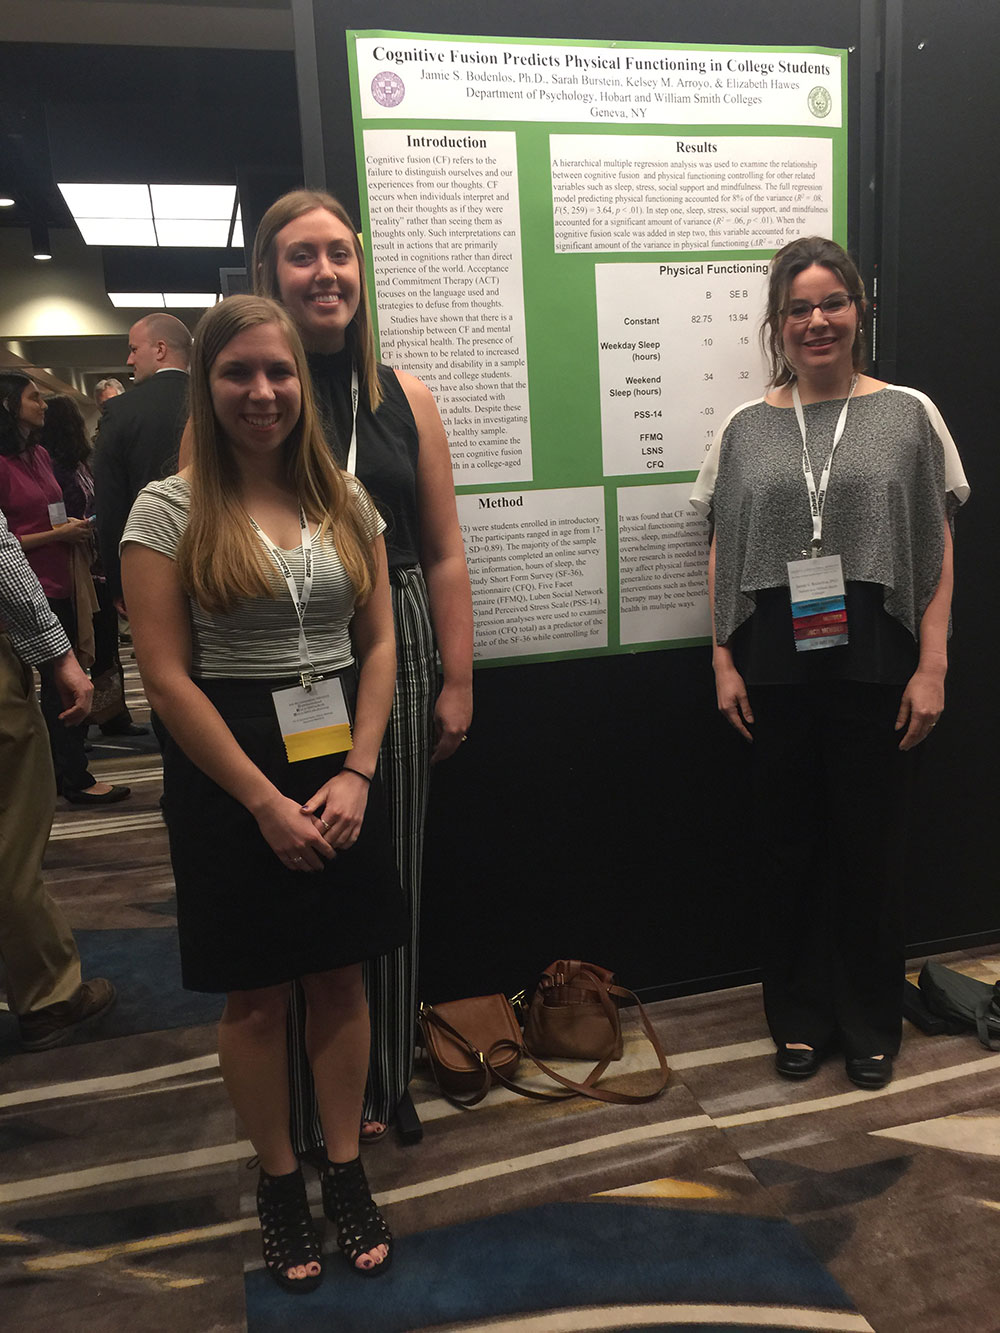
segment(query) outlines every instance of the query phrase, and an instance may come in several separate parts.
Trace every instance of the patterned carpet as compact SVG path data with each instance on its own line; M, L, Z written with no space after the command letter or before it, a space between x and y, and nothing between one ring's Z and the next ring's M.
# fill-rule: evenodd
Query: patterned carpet
M369 1176L398 1239L392 1270L376 1282L358 1281L325 1238L329 1269L323 1287L310 1295L283 1296L260 1269L249 1144L242 1140L220 1083L212 1026L220 1003L179 990L166 836L159 813L160 763L151 745L93 752L95 773L133 785L132 800L103 812L60 806L47 859L47 878L76 928L87 972L112 976L121 991L120 1005L102 1026L60 1051L20 1054L11 1017L0 1012L0 1328L78 1333L129 1330L199 1333L215 1330L339 1329L343 1333L475 1329L552 1333L596 1329L742 1330L750 1329L874 1330L878 1333L996 1333L1000 1328L1000 1059L968 1036L928 1038L908 1027L894 1083L876 1095L853 1089L835 1061L802 1086L775 1077L756 986L665 1002L651 1009L675 1071L666 1095L649 1105L537 1104L498 1091L478 1110L463 1114L434 1096L422 1068L412 1088L426 1132L421 1145L406 1148L390 1137L365 1152ZM1000 950L952 955L951 964L992 982L1000 973ZM614 1077L626 1086L648 1066L649 1050L633 1032ZM320 1218L318 1184L309 1185Z

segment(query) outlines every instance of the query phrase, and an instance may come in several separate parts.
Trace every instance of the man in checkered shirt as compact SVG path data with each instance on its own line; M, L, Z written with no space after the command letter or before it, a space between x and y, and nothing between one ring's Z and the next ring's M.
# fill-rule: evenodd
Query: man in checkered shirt
M27 1050L44 1050L68 1042L77 1028L109 1011L117 999L114 987L104 978L82 981L79 955L69 926L42 884L41 867L55 805L55 783L47 732L36 700L31 667L50 662L65 710L59 717L67 725L79 724L89 712L93 688L77 663L67 639L20 547L0 512L0 956L6 976L8 1005L18 1018L22 1046Z

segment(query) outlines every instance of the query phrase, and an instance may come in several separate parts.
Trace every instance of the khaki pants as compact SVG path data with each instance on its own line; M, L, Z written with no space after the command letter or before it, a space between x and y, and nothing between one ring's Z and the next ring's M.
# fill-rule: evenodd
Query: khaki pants
M41 867L55 805L55 785L47 732L37 704L30 670L14 655L8 636L0 634L0 957L6 973L7 999L11 1010L19 1015L70 999L81 984L80 962L73 936L62 913L42 884Z

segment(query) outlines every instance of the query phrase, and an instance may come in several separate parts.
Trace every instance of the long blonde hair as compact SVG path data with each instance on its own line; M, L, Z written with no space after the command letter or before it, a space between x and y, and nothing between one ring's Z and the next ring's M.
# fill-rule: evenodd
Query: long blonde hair
M280 302L281 295L277 272L276 236L283 228L298 218L317 209L324 209L346 226L352 238L359 271L360 293L358 308L346 331L346 342L358 371L361 393L367 396L372 414L378 409L383 397L377 369L373 326L367 289L364 253L354 225L345 208L331 195L322 191L300 189L284 194L268 208L258 226L255 237L251 262L251 273L255 294Z
M183 588L208 612L229 613L238 599L277 595L277 575L247 520L240 493L239 474L230 443L220 427L212 404L210 372L217 358L234 338L251 328L274 323L287 340L301 388L301 414L283 446L287 476L308 518L320 525L318 540L332 542L354 587L357 605L365 603L373 588L377 572L372 538L343 472L334 464L319 424L304 350L295 326L283 308L272 300L239 294L223 301L203 315L195 333L190 383L192 436L190 513L176 561Z

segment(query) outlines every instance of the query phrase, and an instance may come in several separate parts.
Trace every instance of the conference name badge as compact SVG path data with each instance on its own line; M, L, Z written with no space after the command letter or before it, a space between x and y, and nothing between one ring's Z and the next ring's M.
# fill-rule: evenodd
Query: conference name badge
M299 685L272 691L274 705L289 763L349 751L353 745L349 714L340 677L312 681L308 688Z
M840 554L787 562L789 580L794 638L796 651L809 651L848 644L848 630L844 580Z

